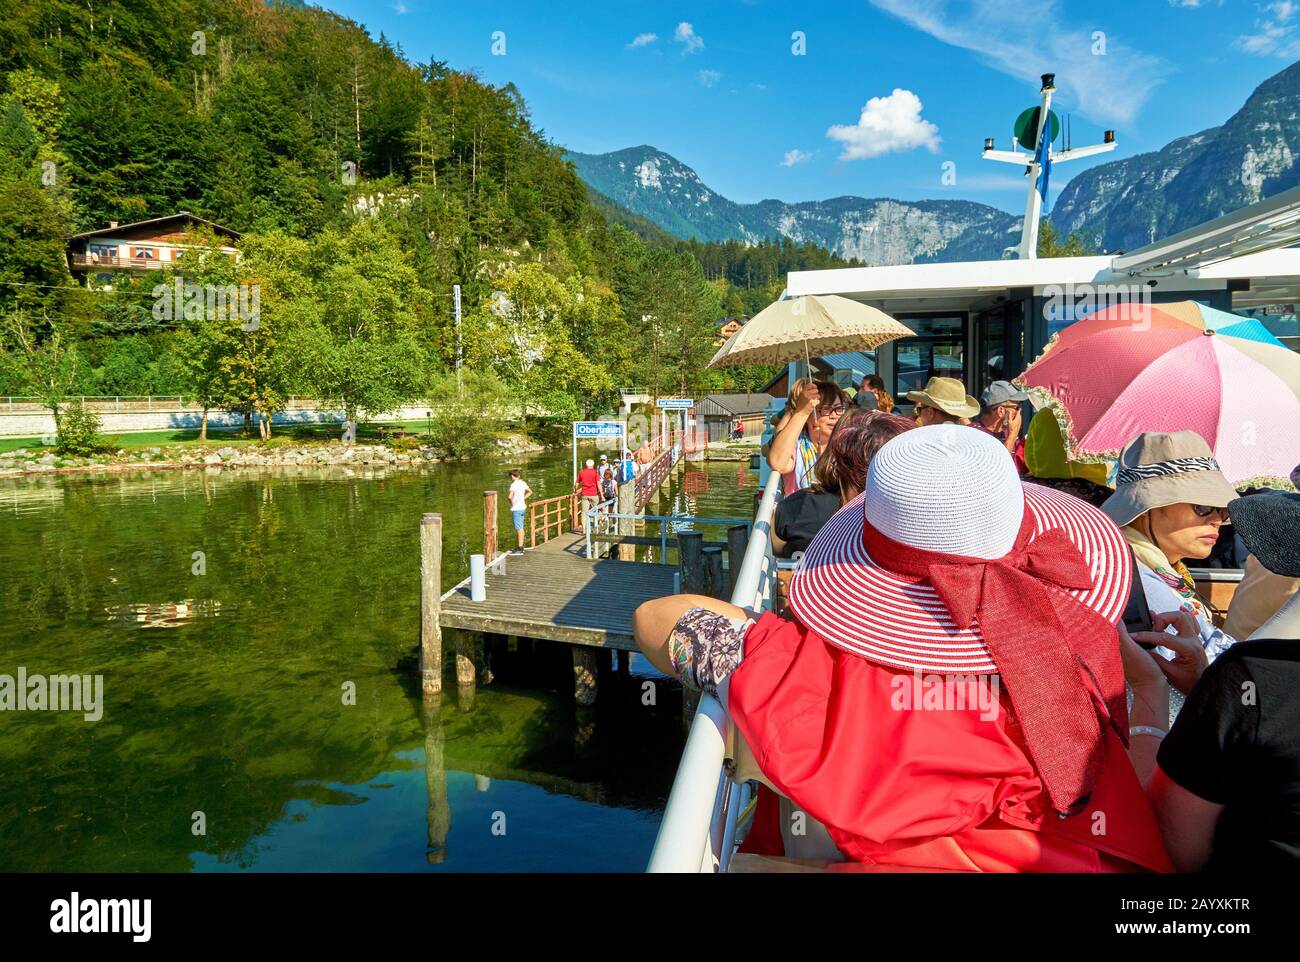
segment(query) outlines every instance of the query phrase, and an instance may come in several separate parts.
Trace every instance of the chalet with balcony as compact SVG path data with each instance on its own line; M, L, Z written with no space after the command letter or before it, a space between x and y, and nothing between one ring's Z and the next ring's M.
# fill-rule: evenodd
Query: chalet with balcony
M175 214L122 225L113 220L104 228L75 235L70 238L67 253L69 264L74 276L88 287L111 284L114 273L156 270L174 266L190 251L202 248L197 236L208 232L216 236L223 254L237 258L238 252L234 245L242 236L239 232L184 211Z
M720 347L747 322L748 318L743 316L730 316L722 318L718 323L718 336L715 342L716 346Z

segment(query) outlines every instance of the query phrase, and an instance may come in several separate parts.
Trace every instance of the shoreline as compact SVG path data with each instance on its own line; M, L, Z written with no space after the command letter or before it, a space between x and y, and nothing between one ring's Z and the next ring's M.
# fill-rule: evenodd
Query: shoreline
M166 470L263 468L267 467L344 468L409 468L467 461L471 458L443 458L419 449L411 451L396 451L384 444L360 444L345 446L336 441L323 444L286 446L266 450L257 442L243 442L237 447L228 445L189 446L179 449L156 446L129 451L122 449L103 460L59 456L46 450L38 456L26 449L0 454L0 478ZM481 457L508 462L543 453L551 449L536 442L516 436L498 441L498 450L488 452ZM137 452L145 458L133 456Z

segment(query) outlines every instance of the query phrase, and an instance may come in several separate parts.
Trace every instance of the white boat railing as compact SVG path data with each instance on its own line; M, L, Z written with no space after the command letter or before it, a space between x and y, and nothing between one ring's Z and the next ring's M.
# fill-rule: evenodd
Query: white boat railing
M702 696L685 745L647 870L651 872L725 872L735 849L740 820L752 797L749 783L736 784L731 778L725 760L730 721L724 708L716 698L706 693ZM757 613L770 609L775 591L776 565L771 546L771 525L783 476L774 471L769 475L730 602Z

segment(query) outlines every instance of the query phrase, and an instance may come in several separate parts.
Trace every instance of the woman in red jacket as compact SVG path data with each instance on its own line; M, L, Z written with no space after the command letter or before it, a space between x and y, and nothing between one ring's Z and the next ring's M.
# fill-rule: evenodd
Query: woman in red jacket
M843 508L815 537L789 587L794 621L749 613L710 599L678 595L640 607L633 623L639 645L655 665L721 697L768 783L825 827L843 858L885 866L972 871L1165 871L1171 868L1137 771L1126 752L1129 740L1146 776L1168 711L1142 689L1128 709L1117 625L1128 595L1132 564L1122 534L1103 514L1078 499L1020 481L1008 452L996 439L950 424L905 432L883 446L871 463L863 495Z

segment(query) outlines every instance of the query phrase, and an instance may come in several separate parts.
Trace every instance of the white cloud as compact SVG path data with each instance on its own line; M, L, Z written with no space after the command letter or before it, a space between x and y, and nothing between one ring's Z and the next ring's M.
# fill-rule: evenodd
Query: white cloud
M780 166L791 167L811 159L812 153L805 152L796 148L786 152Z
M921 117L922 103L915 93L897 87L888 97L872 97L863 108L857 123L852 125L833 125L827 131L827 137L843 144L840 160L865 159L896 151L901 151L924 147L933 153L938 151L940 140L937 126Z
M702 37L695 33L693 26L690 22L680 22L675 29L674 40L683 45L683 54L697 53L704 48L704 41Z
M759 92L765 92L768 88L766 84L762 83L752 83L748 86L752 89Z
M703 69L697 72L696 77L697 81L703 86L707 88L715 86L720 79L722 75L719 71L707 69Z
M405 15L409 9L406 5L400 1L392 4L392 8L398 15Z
M1163 59L1128 46L1116 36L1107 35L1105 56L1093 56L1093 24L1070 24L1058 0L1039 0L1029 17L1023 0L869 0L875 6L947 44L972 51L1002 73L1038 85L1041 73L1055 72L1058 91L1082 113L1101 123L1132 121L1171 68Z
M1297 34L1296 14L1300 7L1295 0L1275 0L1259 7L1260 15L1255 22L1255 33L1239 35L1233 45L1246 53L1290 59L1300 56L1300 38Z
M635 48L645 46L656 42L658 38L656 34L652 32L640 33L630 42L625 46L628 48Z

